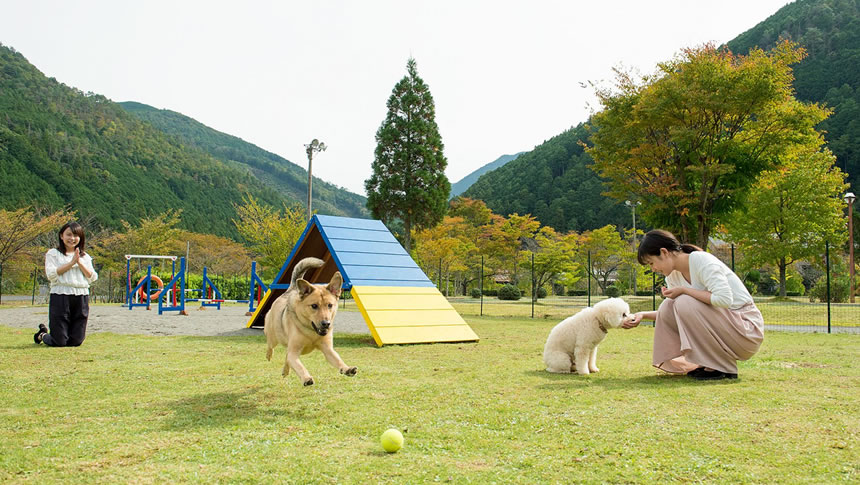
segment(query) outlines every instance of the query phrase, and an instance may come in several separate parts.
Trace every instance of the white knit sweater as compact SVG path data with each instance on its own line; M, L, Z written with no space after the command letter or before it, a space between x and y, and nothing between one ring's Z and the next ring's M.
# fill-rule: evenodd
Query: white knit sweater
M690 287L696 289L709 291L711 295L711 304L716 307L736 309L753 302L753 298L743 283L733 271L715 256L707 252L701 251L695 251L689 254L689 267L691 280L689 283L679 271L673 271L666 279L667 287Z
M81 256L77 265L73 266L71 269L60 275L57 271L58 267L69 263L72 259L74 255L67 255L62 253L55 248L51 248L46 254L45 259L45 269L46 275L50 283L50 291L52 294L85 295L89 295L89 286L98 279L98 275L93 267L92 259L89 254ZM92 274L91 278L86 278L78 265L84 265Z

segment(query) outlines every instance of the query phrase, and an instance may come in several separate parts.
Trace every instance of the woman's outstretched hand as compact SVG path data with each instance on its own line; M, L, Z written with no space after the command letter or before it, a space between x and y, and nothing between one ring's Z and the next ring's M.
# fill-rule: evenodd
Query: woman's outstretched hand
M643 315L639 313L635 313L628 316L628 320L622 323L622 328L626 329L630 329L635 327L639 325L643 319Z

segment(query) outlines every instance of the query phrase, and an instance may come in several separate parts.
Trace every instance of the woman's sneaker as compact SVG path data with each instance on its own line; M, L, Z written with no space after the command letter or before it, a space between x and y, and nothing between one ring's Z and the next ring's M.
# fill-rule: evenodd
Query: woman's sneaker
M39 324L39 329L34 335L34 341L37 345L38 344L42 343L43 337L44 335L48 333L48 331L47 327L43 324Z

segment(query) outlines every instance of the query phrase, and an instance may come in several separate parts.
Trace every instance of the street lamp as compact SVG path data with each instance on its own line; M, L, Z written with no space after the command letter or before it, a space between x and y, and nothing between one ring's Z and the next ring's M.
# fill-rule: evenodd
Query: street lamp
M849 256L850 292L850 303L855 303L854 288L854 252L853 229L853 204L857 197L852 192L848 192L844 196L843 200L847 203L848 207L849 221L848 219L849 239Z
M636 252L636 222L635 211L637 206L641 205L641 201L635 201L627 200L624 204L632 209L633 229L632 239L633 251ZM637 286L636 277L636 273L635 268L632 268L632 281L633 295L636 295Z
M318 141L318 139L313 139L311 143L305 145L306 151L308 158L308 194L307 211L308 221L310 221L312 214L311 204L312 202L312 165L313 153L325 151L327 147L324 143Z

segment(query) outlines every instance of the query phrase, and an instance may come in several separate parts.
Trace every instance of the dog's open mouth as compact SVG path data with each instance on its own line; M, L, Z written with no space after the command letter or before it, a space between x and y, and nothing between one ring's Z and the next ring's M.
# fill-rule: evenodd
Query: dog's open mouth
M311 324L316 333L321 336L325 336L326 335L328 330L326 329L322 329L316 326L316 324L312 321L311 320Z

